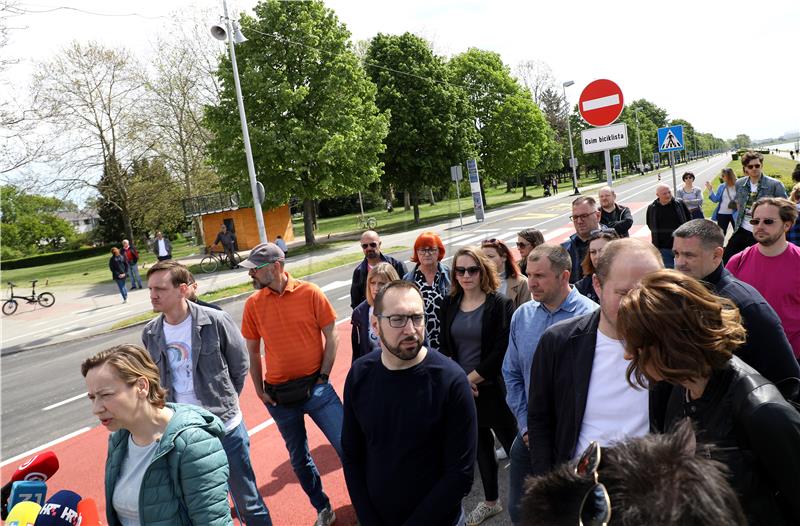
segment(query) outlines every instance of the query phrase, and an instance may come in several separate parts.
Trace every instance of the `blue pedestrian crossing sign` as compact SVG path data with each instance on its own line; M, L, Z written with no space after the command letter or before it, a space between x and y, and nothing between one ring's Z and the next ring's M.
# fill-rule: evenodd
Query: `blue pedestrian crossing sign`
M659 152L669 152L683 150L684 148L683 133L683 126L681 125L658 128L658 146Z

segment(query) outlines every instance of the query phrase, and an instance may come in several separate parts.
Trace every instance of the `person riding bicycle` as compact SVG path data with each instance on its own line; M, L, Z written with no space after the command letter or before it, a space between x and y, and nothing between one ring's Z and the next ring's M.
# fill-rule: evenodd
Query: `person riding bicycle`
M211 246L221 244L227 257L230 268L233 269L238 267L233 254L236 237L233 232L228 232L225 224L222 224L219 232Z

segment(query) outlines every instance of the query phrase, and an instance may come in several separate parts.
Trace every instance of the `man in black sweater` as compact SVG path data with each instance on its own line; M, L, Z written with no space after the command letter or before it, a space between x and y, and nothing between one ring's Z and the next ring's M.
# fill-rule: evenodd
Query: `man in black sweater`
M354 309L366 299L366 283L369 270L376 265L382 262L388 262L393 266L401 278L408 272L403 262L382 253L381 248L381 240L377 232L371 230L367 230L361 235L360 244L365 257L353 271L350 293L351 299L351 308Z
M659 250L666 268L674 268L674 260L672 252L672 233L681 225L691 219L690 212L681 199L673 198L671 189L665 184L657 184L656 190L657 199L647 206L646 221L651 234L651 240L654 246Z
M422 297L413 283L400 280L387 284L376 296L371 324L381 341L381 352L373 352L356 360L347 377L344 390L344 416L342 432L342 461L348 490L359 521L362 526L416 524L456 525L463 521L462 498L468 494L472 483L477 441L477 416L471 388L465 374L455 362L423 346L425 321Z

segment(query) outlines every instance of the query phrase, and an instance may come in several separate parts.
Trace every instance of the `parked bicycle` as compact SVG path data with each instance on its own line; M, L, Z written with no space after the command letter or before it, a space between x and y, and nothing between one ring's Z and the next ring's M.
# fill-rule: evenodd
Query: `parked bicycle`
M357 222L358 228L362 230L367 229L375 229L377 225L377 220L373 217L368 217L360 214L357 218Z
M208 255L203 258L200 263L201 270L205 273L211 273L217 271L220 266L236 267L241 263L242 259L238 252L233 251L234 260L234 264L230 265L227 255L224 251L220 252L213 251L212 246L206 247L206 252Z
M35 286L38 280L31 280L32 287L31 294L28 296L14 294L14 290L15 284L11 282L7 282L11 290L11 296L3 303L2 310L3 314L8 315L13 315L17 310L19 303L17 300L24 300L27 304L38 303L43 307L49 307L53 305L55 301L55 298L53 294L49 292L42 292L37 295L35 290Z

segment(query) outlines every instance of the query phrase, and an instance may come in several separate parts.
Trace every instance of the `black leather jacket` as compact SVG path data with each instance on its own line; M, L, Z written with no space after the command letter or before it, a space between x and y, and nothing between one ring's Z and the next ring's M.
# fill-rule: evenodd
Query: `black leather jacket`
M675 386L667 406L665 421L668 428L684 417L690 417L695 425L699 449L705 444L714 443L716 449L706 449L707 454L726 464L730 471L729 477L751 525L769 525L800 524L800 419L800 413L786 401L776 386L762 378L753 368L734 356L723 368L713 371L703 395L698 400L688 400L685 387ZM758 387L754 388L741 380L750 376Z

